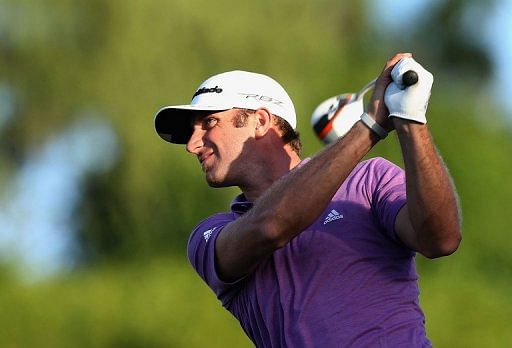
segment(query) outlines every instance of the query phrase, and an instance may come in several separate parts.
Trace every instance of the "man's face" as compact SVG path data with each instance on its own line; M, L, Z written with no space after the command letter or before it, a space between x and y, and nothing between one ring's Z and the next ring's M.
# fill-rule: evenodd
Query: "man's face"
M215 113L200 113L195 116L193 120L193 132L191 137L186 146L188 152L196 155L200 162L202 169L205 173L208 184L213 187L240 186L243 180L247 180L249 172L249 165L243 165L244 163L249 164L250 160L241 161L242 150L244 150L244 157L249 152L247 146L250 146L250 139L254 140L254 129L255 121L253 117L249 117L246 126L240 127L235 125L235 119L239 110L234 109Z

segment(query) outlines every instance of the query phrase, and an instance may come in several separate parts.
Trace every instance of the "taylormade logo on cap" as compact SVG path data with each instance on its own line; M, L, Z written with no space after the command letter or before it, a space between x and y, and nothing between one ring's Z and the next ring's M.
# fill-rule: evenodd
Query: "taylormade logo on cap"
M219 86L217 86L213 88L204 88L206 87L201 88L195 93L193 97L194 97L201 94L206 93L221 93L222 91L223 90L217 87Z
M273 114L282 118L288 122L292 128L296 129L296 117L294 105L284 88L277 82L266 75L243 71L230 71L213 76L202 83L195 92L189 105L166 106L157 112L155 120L155 127L158 133L164 140L176 143L186 143L190 135L190 123L180 120L184 118L189 119L191 111L221 111L236 108L251 109L266 108Z

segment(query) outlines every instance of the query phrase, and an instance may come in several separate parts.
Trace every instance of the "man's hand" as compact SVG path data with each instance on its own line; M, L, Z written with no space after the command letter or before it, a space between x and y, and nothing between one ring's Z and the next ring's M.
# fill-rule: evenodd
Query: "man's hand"
M391 71L400 60L406 58L412 58L412 53L398 53L389 60L386 63L379 77L377 78L373 94L370 102L368 106L368 114L374 118L376 122L388 131L392 130L394 128L392 122L388 119L389 111L384 101L384 97L386 89L393 81Z
M389 117L397 117L402 119L414 121L423 124L428 123L425 116L431 92L431 88L433 83L433 75L426 70L411 57L400 59L391 71L391 75L393 82L388 85L385 92L385 103L389 111ZM416 72L418 76L418 80L415 84L408 87L404 85L402 77L409 70Z

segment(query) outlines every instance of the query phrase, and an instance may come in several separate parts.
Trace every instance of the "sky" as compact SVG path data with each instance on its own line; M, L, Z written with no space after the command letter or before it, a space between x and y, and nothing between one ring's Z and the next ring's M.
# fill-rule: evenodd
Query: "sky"
M512 121L512 98L510 98L512 91L512 86L511 82L512 78L512 0L500 0L498 5L493 12L493 20L489 23L485 34L495 63L497 67L496 72L494 77L495 83L493 88L500 101L504 103L507 110L507 114Z
M72 264L70 252L73 248L73 235L76 224L72 222L74 209L79 201L81 184L87 173L109 170L117 158L118 147L116 137L111 127L98 115L86 112L79 120L45 145L32 153L7 189L0 204L0 261L21 260L22 273L29 278L37 280L71 268Z
M69 252L73 247L73 212L79 199L81 185L87 173L108 170L115 163L119 149L114 131L101 116L93 113L84 113L83 117L57 137L49 140L45 145L34 152L1 197L0 204L0 261L21 260L27 274L36 279L55 274L68 268L71 263ZM503 103L512 121L512 82L512 36L512 0L498 0L498 6L492 10L492 19L478 30L490 51L497 68L492 88L497 101ZM372 16L393 28L398 29L402 26L413 25L415 18L433 3L440 0L410 0L404 1L382 0L371 0ZM13 103L14 93L6 86L0 84L0 129L14 112ZM396 13L403 13L400 17L407 20L396 21Z

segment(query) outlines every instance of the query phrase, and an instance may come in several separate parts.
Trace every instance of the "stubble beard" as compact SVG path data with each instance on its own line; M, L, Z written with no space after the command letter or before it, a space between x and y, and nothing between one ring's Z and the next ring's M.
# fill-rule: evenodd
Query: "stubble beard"
M213 188L219 188L228 187L239 186L238 182L230 175L229 171L222 173L215 173L214 168L210 168L205 171L205 178L208 185Z

